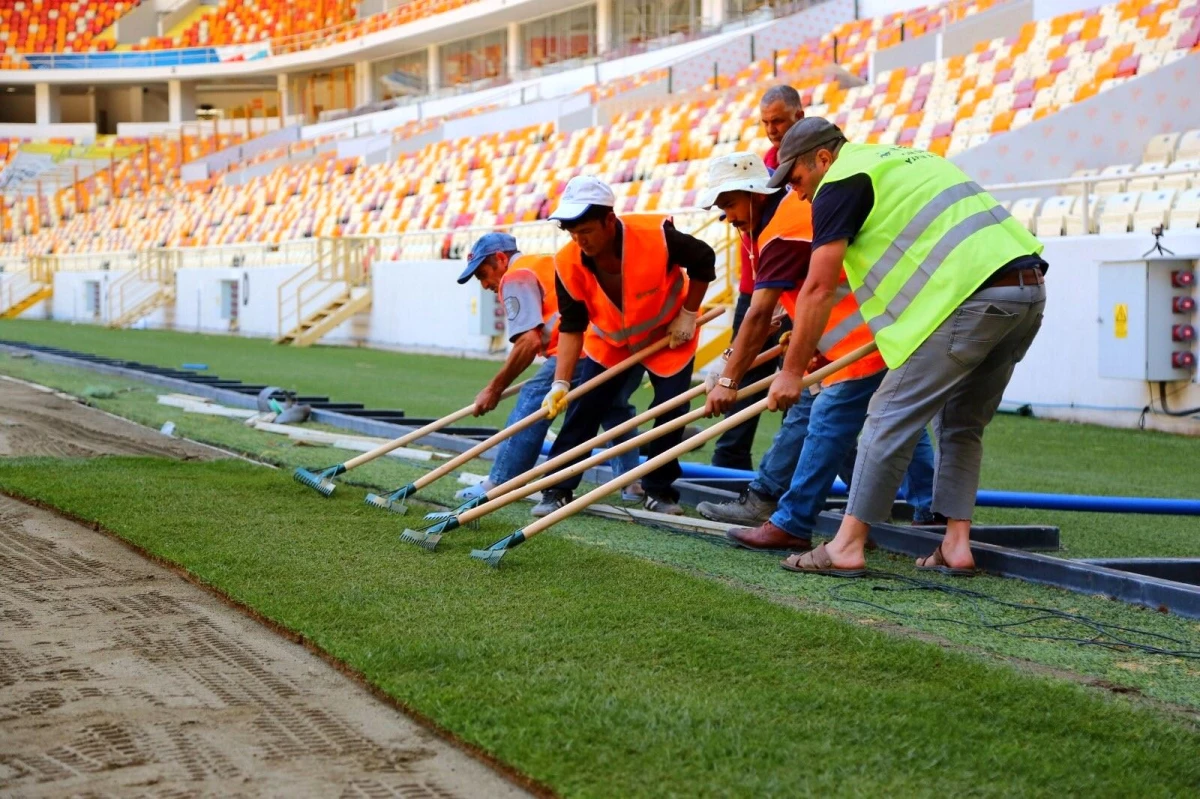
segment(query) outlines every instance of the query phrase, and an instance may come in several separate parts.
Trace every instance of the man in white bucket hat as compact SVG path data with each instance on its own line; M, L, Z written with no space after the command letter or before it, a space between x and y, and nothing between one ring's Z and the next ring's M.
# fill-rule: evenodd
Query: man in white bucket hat
M731 529L726 536L743 548L782 551L809 550L813 528L839 470L843 471L865 419L867 403L886 370L882 358L872 354L828 378L820 395L806 392L787 415L752 484L735 503L701 503L697 509L708 518L751 526ZM807 273L812 241L811 205L794 193L768 188L769 173L757 154L735 153L711 160L706 188L697 196L700 206L718 208L745 239L753 260L755 283L751 303L734 342L719 365L720 375L711 377L706 407L711 416L727 412L734 403L739 382L769 336L774 309L780 304L793 315L796 298ZM848 290L845 302L838 305L822 340L822 356L832 360L860 346L860 339L871 340ZM918 458L908 484L917 513L928 508L932 479L932 451L925 448L928 460Z

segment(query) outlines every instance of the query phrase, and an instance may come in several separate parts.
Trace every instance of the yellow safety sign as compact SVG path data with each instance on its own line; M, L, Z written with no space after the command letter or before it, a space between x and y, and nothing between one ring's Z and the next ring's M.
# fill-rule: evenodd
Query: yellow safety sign
M1114 309L1114 334L1116 338L1121 339L1127 338L1128 332L1128 305L1123 303L1117 303Z

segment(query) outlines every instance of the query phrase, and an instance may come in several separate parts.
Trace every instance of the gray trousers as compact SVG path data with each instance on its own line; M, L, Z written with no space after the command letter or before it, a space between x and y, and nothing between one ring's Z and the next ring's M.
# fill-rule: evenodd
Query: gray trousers
M1045 303L1045 285L1031 285L984 288L965 300L900 367L890 370L870 402L867 421L862 432L846 511L866 524L886 521L922 429L932 420L937 447L932 510L953 519L972 519L981 468L983 431L996 412L1016 364L1025 356L1041 325Z

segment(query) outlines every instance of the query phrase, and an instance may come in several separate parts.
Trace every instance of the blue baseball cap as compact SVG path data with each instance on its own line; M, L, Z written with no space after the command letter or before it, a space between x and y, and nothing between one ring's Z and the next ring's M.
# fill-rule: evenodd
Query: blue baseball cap
M514 252L518 250L515 238L510 234L499 232L488 232L478 239L467 255L468 264L465 270L456 281L461 285L467 283L488 256L501 252Z

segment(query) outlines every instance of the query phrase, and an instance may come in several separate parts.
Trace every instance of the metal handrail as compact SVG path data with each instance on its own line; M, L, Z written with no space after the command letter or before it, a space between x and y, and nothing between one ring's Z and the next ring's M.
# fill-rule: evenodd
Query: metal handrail
M1082 220L1085 233L1091 233L1091 199L1089 189L1096 184L1131 180L1141 178L1151 178L1155 179L1180 175L1200 175L1200 159L1194 167L1173 168L1154 172L1133 172L1122 175L1099 175L1028 181L1000 184L994 184L984 187L988 192L1011 191L1021 189L1032 189L1076 185L1082 186Z

